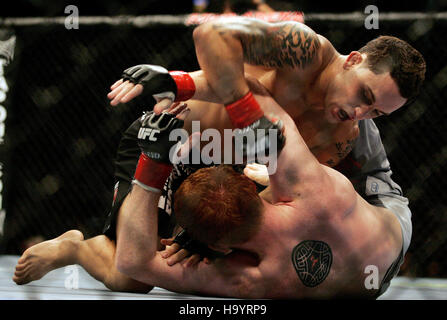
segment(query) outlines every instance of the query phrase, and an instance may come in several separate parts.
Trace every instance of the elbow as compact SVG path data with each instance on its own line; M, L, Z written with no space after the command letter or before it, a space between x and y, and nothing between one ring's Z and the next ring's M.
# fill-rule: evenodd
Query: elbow
M151 273L148 271L151 259L147 260L146 261L147 257L142 257L135 253L119 253L118 250L115 259L115 266L118 271L123 274L127 276L135 279L139 279L143 276L148 276L146 275Z
M118 271L123 274L132 278L135 278L138 273L140 272L138 264L135 260L128 258L130 257L117 256L115 260L115 266Z
M224 43L227 45L231 45L236 42L240 44L240 40L235 36L235 30L230 29L224 22L214 21L210 21L202 24L195 28L192 35L193 39L196 49L199 48L207 49L214 46L216 42L221 44Z
M194 29L193 34L193 39L196 46L201 44L202 43L206 43L207 39L213 31L213 28L211 23L203 23L205 24L200 25Z
M263 281L259 270L253 270L236 275L228 281L230 291L228 296L237 298L248 299L261 299L266 297L266 291L264 286L262 285Z

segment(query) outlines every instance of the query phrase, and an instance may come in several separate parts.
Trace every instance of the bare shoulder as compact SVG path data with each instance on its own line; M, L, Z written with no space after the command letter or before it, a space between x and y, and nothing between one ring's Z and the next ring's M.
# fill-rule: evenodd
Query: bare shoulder
M310 28L304 24L298 22L286 21L288 22L266 23L254 22L246 32L238 32L237 37L241 40L245 62L254 65L260 65L271 68L304 70L320 65L321 59L321 46L319 36Z
M337 51L336 50L330 41L325 37L320 34L315 35L318 39L320 46L320 51L322 60L322 64L326 65L337 55Z
M320 193L319 199L321 204L321 217L325 217L330 219L335 218L345 217L352 213L356 206L357 205L358 195L349 179L336 170L326 166L322 166L326 174L324 176L319 187Z

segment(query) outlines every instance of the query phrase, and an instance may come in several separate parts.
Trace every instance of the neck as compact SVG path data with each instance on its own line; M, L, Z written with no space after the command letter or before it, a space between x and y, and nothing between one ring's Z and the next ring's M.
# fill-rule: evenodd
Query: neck
M262 217L262 221L258 228L256 232L249 240L242 244L237 246L240 249L247 250L259 253L262 249L265 244L269 242L264 239L269 239L273 228L274 230L274 219L276 211L275 210L275 206L269 201L262 199L263 207Z
M332 81L337 75L338 73L342 72L344 63L347 57L347 56L336 54L328 63L327 65L320 74L315 83L314 87L314 91L317 96L324 100L328 91L328 88Z

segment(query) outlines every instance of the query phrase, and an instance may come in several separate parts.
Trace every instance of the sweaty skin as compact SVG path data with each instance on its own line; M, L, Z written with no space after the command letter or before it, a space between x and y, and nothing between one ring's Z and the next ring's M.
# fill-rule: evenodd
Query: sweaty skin
M159 196L136 186L121 208L118 226L118 235L131 234L138 238L144 238L137 247L129 238L117 243L118 270L139 281L179 292L246 298L327 298L352 295L357 297L372 296L376 291L365 288L365 268L371 264L379 269L379 283L388 268L397 257L402 247L402 236L397 218L388 210L370 205L357 194L348 179L338 172L319 163L306 146L291 118L269 97L261 97L260 102L264 108L274 111L284 121L286 144L278 158L278 170L270 178L272 204L264 200L264 219L256 235L244 244L229 246L248 252L257 257L256 261L242 258L238 250L211 264L200 263L186 271L184 264L167 265L160 252L150 250L144 246L146 258L139 257L134 261L137 252L141 252L144 243L155 243L157 231L157 205ZM136 224L128 223L130 215L142 223ZM296 158L300 159L300 166L296 165ZM307 257L306 252L314 253Z
M401 246L397 221L388 210L370 206L357 195L351 197L353 189L341 175L325 167L313 176L301 173L294 174L294 170L304 170L306 153L298 153L305 141L320 163L333 166L348 153L358 133L357 121L393 112L405 103L389 73L375 75L363 65L366 56L354 51L347 56L340 55L327 40L304 25L292 22L273 24L243 19L230 24L210 23L196 29L194 36L201 71L191 73L197 88L195 96L188 102L191 112L186 122L190 126L192 120L201 120L201 128L231 128L223 103L233 102L243 96L249 89L269 92L256 96L267 114L270 108L260 101L271 95L292 118L302 138L293 139L293 133L287 136L288 150L284 168L275 174L278 182L270 193L272 204L265 202L266 224L257 238L241 247L256 252L262 260L258 266L234 264L238 259L229 258L212 265L200 263L196 270L185 272L185 265L177 264L169 269L159 253L145 251L146 256L140 258L137 251L133 253L139 261L123 260L123 252L132 256L132 249L143 248L129 242L130 251L120 250L119 269L129 276L142 282L184 292L243 297L329 297L344 292L372 295L363 286L365 264L377 265L381 278ZM321 278L315 290L311 290L311 283L301 277L293 259L299 258L300 248L312 247L312 243L320 245L332 258L328 274ZM121 212L119 227L142 228L141 239L132 239L143 245L155 241L144 237L156 218L155 213L149 218L147 212L152 208L143 208L136 205L140 201L147 203L148 197L155 203L155 197L135 188L135 199L129 198ZM141 87L120 80L115 83L109 96L112 105L127 102L142 91ZM16 283L36 280L26 272L37 268L32 250L22 257L16 269ZM113 288L114 278L128 280L124 274L112 268L105 280ZM135 212L141 213L141 221L150 225L130 224L136 217ZM316 256L309 256L310 267L318 265ZM271 238L284 240L285 246L278 248L279 242L272 242ZM115 252L108 251L106 261L113 261ZM94 270L99 262L95 263L83 262ZM75 242L58 239L58 244ZM296 159L300 157L300 168L296 168ZM122 234L133 234L133 228ZM275 113L279 111L273 107L270 111ZM97 245L96 250L105 253ZM289 146L295 139L296 145ZM304 184L310 188L301 189Z
M97 279L113 290L145 292L155 285L169 290L194 294L246 298L324 298L354 296L358 298L375 294L376 290L367 290L365 284L365 268L372 265L378 268L380 282L388 268L398 255L403 245L399 222L389 210L370 205L357 194L349 180L335 170L319 164L306 145L292 119L269 96L257 96L264 109L272 111L284 121L286 143L278 158L278 170L270 177L271 201L264 201L263 222L255 236L245 243L231 246L257 258L251 259L238 250L210 264L200 262L193 267L187 267L184 262L169 266L160 251L158 233L158 206L159 194L149 192L135 185L120 209L117 232L118 241L116 245L104 235L82 241L82 235L72 232L50 241L39 244L27 250L19 260L13 280L20 284L36 280L52 269L69 264L78 263ZM296 165L296 158L300 159L300 166Z
M230 20L211 22L198 27L193 31L197 57L202 70L190 73L196 85L196 93L188 103L192 111L187 121L200 120L202 129L213 127L221 129L229 126L229 122L222 104L230 103L242 97L252 86L255 78L265 89L294 120L309 148L321 163L333 167L350 152L359 133L357 121L391 113L403 105L406 100L400 96L397 85L388 72L381 74L375 74L366 67L365 61L366 55L355 51L346 56L339 54L328 40L301 23L293 22L268 23L251 19L237 18ZM119 80L112 86L109 95L112 104L125 103L143 91L141 86ZM159 111L163 109L161 104L154 109Z
M267 91L286 111L303 132L301 136L320 163L330 166L334 166L349 153L358 134L357 121L391 113L403 106L406 100L400 96L399 89L389 73L375 74L367 67L365 54L354 51L346 56L340 55L325 38L321 37L302 24L290 22L271 24L251 20L239 19L231 23L214 22L200 26L194 32L197 57L202 70L192 74L197 88L194 100L214 102L219 105L212 105L205 103L194 105L189 102L194 115L201 119L202 128L217 126L212 123L218 119L227 122L226 112L222 105L238 100L250 90L255 92L256 83L247 79L253 76L261 83L257 92ZM109 96L112 106L120 101L114 98L118 92L126 99L126 92L120 91L121 86L133 87L133 85L119 82L114 85ZM288 168L284 177L288 184L297 183L292 168ZM141 269L132 266L129 270L124 263L123 268L129 275L139 277ZM269 104L260 103L265 113L275 112L278 110L269 110ZM302 165L302 159L295 153L292 161L296 164ZM255 97L259 102L270 95L259 94ZM163 107L157 106L153 109L160 112ZM388 215L396 228L396 220ZM272 200L276 194L271 190ZM211 112L211 107L217 108Z

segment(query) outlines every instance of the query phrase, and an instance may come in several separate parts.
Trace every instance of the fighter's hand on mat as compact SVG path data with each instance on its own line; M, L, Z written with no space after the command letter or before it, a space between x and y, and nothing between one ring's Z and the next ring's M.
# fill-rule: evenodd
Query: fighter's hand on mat
M255 163L249 163L251 164L247 164L243 171L244 175L245 175L252 180L263 186L268 186L269 184L269 176L268 171L266 166L261 164Z
M170 238L168 239L161 239L161 244L166 246L165 249L161 253L162 258L166 259L168 265L170 266L174 265L178 263L182 263L186 267L191 267L199 263L203 258L198 254L193 254L188 250L182 248L179 244L174 242L174 238ZM204 260L209 261L206 257Z
M169 71L163 67L155 65L141 64L129 68L124 71L121 79L114 83L111 87L111 91L107 96L111 100L110 104L114 106L120 103L126 103L141 94L152 96L157 102L163 99L168 99L172 102L186 101L194 95L195 91L195 86L194 82L187 72L179 71Z

